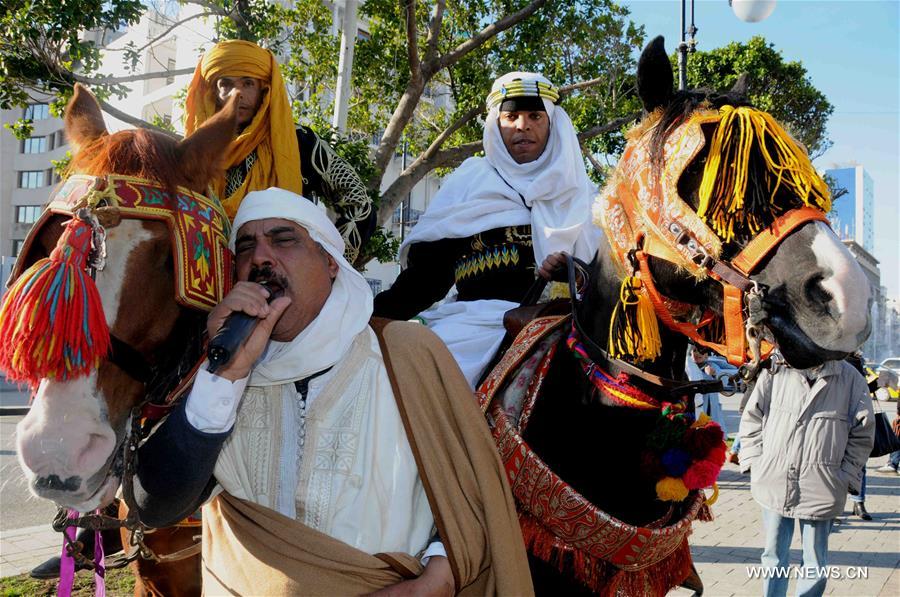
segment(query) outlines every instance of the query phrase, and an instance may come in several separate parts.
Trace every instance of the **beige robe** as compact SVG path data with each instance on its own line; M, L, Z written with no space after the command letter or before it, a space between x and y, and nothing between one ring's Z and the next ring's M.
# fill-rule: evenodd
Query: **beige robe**
M439 338L419 324L373 320L373 328L381 334L382 350L399 411L435 521L447 553L458 591L464 595L529 595L533 593L524 546L512 497L494 443L465 379ZM205 594L274 595L349 595L364 594L421 574L421 566L413 554L399 553L371 555L264 507L222 493L209 504L204 513L203 571Z

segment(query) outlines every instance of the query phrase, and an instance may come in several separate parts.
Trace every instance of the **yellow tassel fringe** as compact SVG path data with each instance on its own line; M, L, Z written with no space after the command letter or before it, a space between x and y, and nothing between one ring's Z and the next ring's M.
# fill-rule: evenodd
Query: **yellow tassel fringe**
M773 201L782 186L801 200L804 205L819 208L826 212L831 209L831 196L827 185L814 168L802 147L767 113L748 107L723 106L720 110L721 119L713 136L699 192L700 205L697 212L724 241L731 241L736 233L744 232L754 235L767 224L759 215L744 211L744 198L747 192L750 156L753 150L761 154L768 172L775 180L765 184L770 190L769 203L773 212L778 207L782 213L795 206L775 206ZM747 226L747 230L735 230L743 225Z
M608 344L608 351L613 358L629 357L637 361L652 360L661 355L661 341L658 321L651 301L643 290L641 279L636 276L629 276L624 279L620 288L620 299L612 313Z

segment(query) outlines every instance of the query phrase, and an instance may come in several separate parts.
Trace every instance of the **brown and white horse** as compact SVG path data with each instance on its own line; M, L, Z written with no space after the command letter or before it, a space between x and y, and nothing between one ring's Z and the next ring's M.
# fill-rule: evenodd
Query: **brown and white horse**
M129 217L125 205L107 209L101 220L105 230L105 265L93 273L112 342L112 356L101 360L98 367L81 375L39 379L30 411L17 427L17 451L22 468L34 494L69 509L87 512L111 502L122 480L122 447L129 430L133 407L143 402L151 387L170 387L184 371L184 356L190 342L195 345L205 326L204 306L178 299L179 264L196 257L178 252L189 239L173 242L172 221L180 217L181 203L154 213L146 200L133 211L144 209L151 217ZM223 175L222 150L235 134L237 96L193 135L181 141L163 134L139 129L108 134L96 99L78 84L65 112L65 132L74 149L70 172L100 178L113 174L134 177L134 185L124 176L114 184L134 190L142 178L157 199L167 193L168 201L188 200L204 193L210 180ZM72 215L56 215L48 211L35 227L17 266L17 272L53 252L64 229L59 224ZM231 272L220 265L207 275L230 279ZM173 586L166 594L185 594ZM200 251L199 259L210 259ZM227 217L222 224L227 234Z

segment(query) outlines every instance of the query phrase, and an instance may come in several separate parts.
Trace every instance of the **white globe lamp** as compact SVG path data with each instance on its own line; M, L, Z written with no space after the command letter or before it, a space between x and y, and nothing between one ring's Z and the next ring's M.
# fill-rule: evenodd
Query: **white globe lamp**
M776 0L730 0L731 7L736 16L742 21L752 23L763 21L771 15L775 8Z

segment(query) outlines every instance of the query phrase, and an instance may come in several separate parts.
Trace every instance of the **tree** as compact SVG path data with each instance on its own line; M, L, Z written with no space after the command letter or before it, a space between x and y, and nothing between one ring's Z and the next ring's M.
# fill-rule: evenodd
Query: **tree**
M368 24L369 37L357 42L348 125L351 139L333 139L342 151L349 152L365 176L373 198L380 202L379 223L385 223L415 184L436 168L451 168L481 150L481 127L476 120L483 114L485 97L494 77L510 70L538 70L563 87L565 107L580 133L585 153L615 154L623 145L622 128L640 114L634 91L634 57L644 40L643 29L627 21L628 11L609 0L366 0L359 11ZM254 40L278 53L286 80L291 83L295 115L327 134L337 70L339 39L331 34L331 11L319 0L297 0L288 6L263 0L184 0L180 5L192 5L193 12L168 10L170 27L143 47L128 46L119 52L128 68L124 77L103 74L100 43L108 33L137 22L144 7L136 0L34 2L30 0L9 0L0 21L0 107L27 103L27 88L58 94L63 102L74 81L88 84L101 100L127 91L123 85L136 81L187 73L146 67L141 62L147 48L195 18L212 22L217 37ZM381 192L388 164L401 146L414 158L398 178ZM103 110L133 125L164 129L119 111L104 101ZM368 161L360 149L375 137L378 142Z
M755 107L767 111L789 129L796 139L805 145L812 159L821 156L832 144L827 135L827 122L834 108L823 93L814 86L806 70L799 61L786 61L780 52L762 37L756 35L746 43L735 42L707 52L697 52L689 56L687 71L688 87L705 87L717 90L729 90L741 74L747 74L749 98ZM672 61L676 64L677 56L673 54Z

